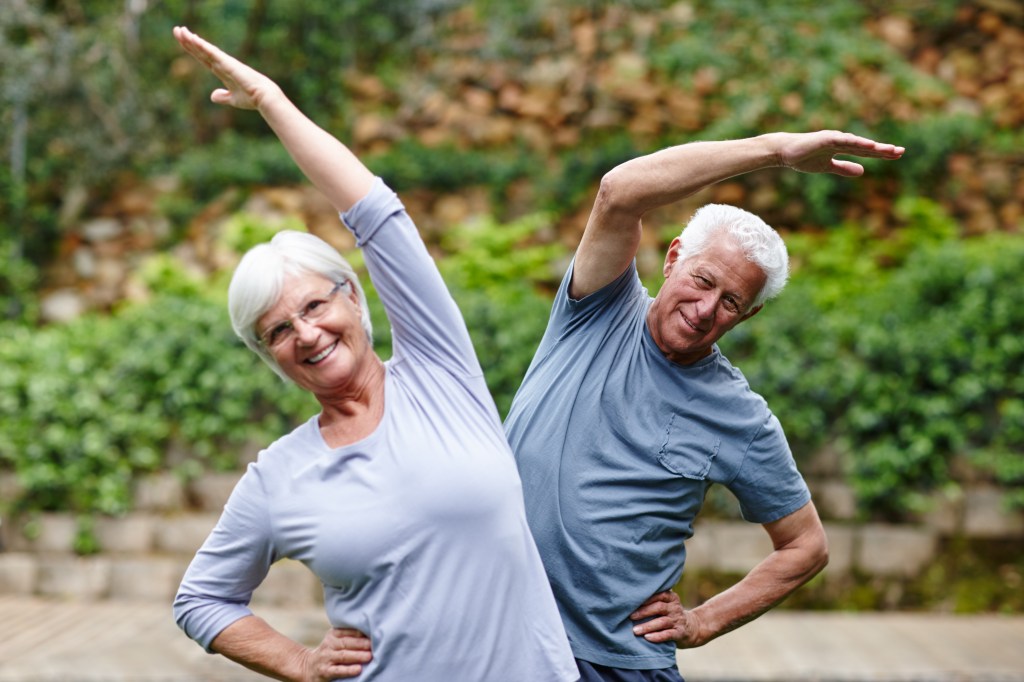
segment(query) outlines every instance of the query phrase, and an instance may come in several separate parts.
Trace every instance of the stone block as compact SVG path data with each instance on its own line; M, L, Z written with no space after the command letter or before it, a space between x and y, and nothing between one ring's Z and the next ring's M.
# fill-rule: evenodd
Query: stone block
M827 444L815 453L806 461L801 460L800 469L804 476L824 478L842 478L844 474L844 455L842 450L834 444Z
M38 565L34 556L26 553L0 553L0 595L30 596L35 592L38 574Z
M45 513L32 518L21 518L12 521L10 530L5 539L9 550L16 551L66 553L73 553L78 526L76 519L72 515L53 513Z
M179 558L165 557L132 557L114 559L111 563L111 577L109 595L110 599L165 602L170 606L187 566L187 561Z
M761 525L744 522L709 521L698 523L695 529L695 537L703 532L709 535L711 546L711 563L706 567L719 571L745 574L774 550L769 536Z
M238 481L241 476L241 472L232 472L228 473L207 473L189 483L187 489L188 498L197 510L205 512L220 512L223 508Z
M154 548L157 522L155 518L147 514L132 514L127 516L115 518L107 517L98 518L95 523L94 532L102 552L133 553L140 554L149 552Z
M109 559L102 557L47 556L38 558L39 566L37 593L47 597L87 600L95 600L105 598L109 590L111 573L111 564Z
M134 509L141 511L156 512L178 511L184 509L186 504L185 486L178 477L171 473L161 472L140 478L135 482L134 497Z
M186 514L159 519L156 531L156 547L157 551L191 557L200 547L216 524L219 514Z
M948 494L940 492L931 496L929 508L922 515L921 520L924 525L935 530L942 535L949 536L957 534L961 529L963 525L965 501L963 494Z
M304 608L323 604L322 585L312 572L300 562L284 559L272 565L266 578L253 595L252 604L258 605L293 608Z
M861 528L856 549L856 566L868 574L912 577L918 575L935 557L938 539L936 531L932 528L875 524L868 524Z
M1010 510L1004 504L1002 491L994 486L976 486L968 489L965 494L964 523L964 531L968 537L991 539L1024 537L1024 513Z
M832 478L807 480L811 489L815 506L822 518L847 521L856 518L858 510L856 496L851 486L844 481Z
M854 563L855 550L858 532L857 527L839 524L826 523L825 528L829 550L829 562L826 569L827 574L840 575L848 574L852 570Z
M712 531L705 532L704 525L711 525L712 522L704 522L697 525L693 536L685 542L686 552L686 561L684 567L684 573L689 570L714 569L716 552Z
M24 489L16 475L12 473L4 472L0 472L0 499L12 501L24 493Z

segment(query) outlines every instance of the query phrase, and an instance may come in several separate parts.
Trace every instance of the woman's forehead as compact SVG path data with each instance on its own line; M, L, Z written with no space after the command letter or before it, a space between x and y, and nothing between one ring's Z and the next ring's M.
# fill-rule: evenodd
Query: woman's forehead
M300 306L311 298L323 296L331 285L331 281L321 275L309 273L297 273L285 277L282 283L281 293L264 317L282 308L286 309L287 313L294 312L293 308Z

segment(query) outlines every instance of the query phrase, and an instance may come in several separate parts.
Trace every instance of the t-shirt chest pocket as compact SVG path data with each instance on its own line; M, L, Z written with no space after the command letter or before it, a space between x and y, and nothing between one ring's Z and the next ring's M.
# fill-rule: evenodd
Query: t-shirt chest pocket
M689 422L684 418L673 413L665 430L665 437L658 454L658 460L667 470L675 474L689 479L702 480L707 479L722 442L720 438Z

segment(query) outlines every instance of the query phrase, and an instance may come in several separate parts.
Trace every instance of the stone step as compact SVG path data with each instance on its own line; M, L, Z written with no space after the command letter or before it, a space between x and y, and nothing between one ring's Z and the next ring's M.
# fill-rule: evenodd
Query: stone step
M220 513L199 512L162 515L147 513L135 513L122 517L98 517L92 523L92 532L99 551L103 553L132 554L167 553L191 557L201 545L216 523ZM79 521L75 516L55 513L46 513L30 518L20 519L3 525L2 546L6 551L37 553L76 553L76 536L79 532Z
M161 602L170 606L189 561L179 556L129 556L103 555L83 557L65 554L44 554L8 552L0 554L0 596L38 597L82 601L107 600ZM265 580L253 595L252 604L290 608L304 608L322 604L322 587L314 575L299 562L282 560L272 566Z

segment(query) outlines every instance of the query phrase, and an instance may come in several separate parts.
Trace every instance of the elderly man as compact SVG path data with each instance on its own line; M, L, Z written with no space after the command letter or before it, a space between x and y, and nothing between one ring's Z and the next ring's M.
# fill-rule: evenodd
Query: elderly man
M760 616L819 572L827 562L827 538L778 420L715 345L726 332L753 315L785 285L789 265L782 239L758 217L731 206L704 206L668 249L663 268L665 282L653 300L639 282L635 264L644 215L730 177L771 166L857 177L864 167L836 155L899 159L904 149L835 130L803 134L776 133L735 141L698 142L670 148L620 164L603 178L585 233L554 302L548 327L505 423L522 479L529 523L540 550L583 680L679 680L674 649L699 646ZM671 589L682 575L686 542L711 484L721 483L737 497L745 520L762 524L775 548L738 583L692 610L684 609Z

